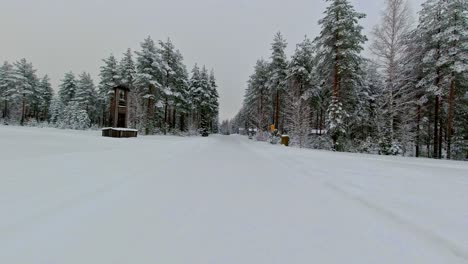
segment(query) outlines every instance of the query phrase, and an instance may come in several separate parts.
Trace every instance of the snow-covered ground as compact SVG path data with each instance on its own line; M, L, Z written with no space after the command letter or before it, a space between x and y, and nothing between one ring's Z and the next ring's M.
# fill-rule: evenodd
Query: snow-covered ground
M0 263L192 263L256 263L426 263L468 263L468 163L373 156L294 149L253 142L241 136L213 136L208 138L142 137L135 139L100 138L99 132L85 132L0 126Z

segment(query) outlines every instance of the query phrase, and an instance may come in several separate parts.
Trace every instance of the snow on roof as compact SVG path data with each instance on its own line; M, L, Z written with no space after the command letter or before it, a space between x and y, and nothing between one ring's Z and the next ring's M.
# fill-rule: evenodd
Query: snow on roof
M106 128L102 128L102 130L108 130L123 131L133 132L137 132L139 131L135 129L123 128L116 128L108 127Z

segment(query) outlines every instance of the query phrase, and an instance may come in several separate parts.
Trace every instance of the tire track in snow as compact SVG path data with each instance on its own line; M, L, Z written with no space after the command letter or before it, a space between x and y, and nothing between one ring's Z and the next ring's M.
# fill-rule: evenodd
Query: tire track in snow
M292 159L283 153L280 152L275 154L275 157L269 156L263 156L263 157L275 162L276 166L280 165L288 170L293 170L297 172L295 175L304 177L309 180L313 180L317 183L319 183L328 189L350 201L373 212L373 215L379 216L392 223L393 223L426 242L429 243L437 248L442 248L449 252L464 262L468 260L468 251L462 247L430 230L408 220L396 213L357 195L347 191L335 184L330 182L326 176L328 171L318 166L310 167L314 164L312 159L310 164L305 164L308 166L297 166L298 163L304 163L297 160ZM240 143L251 151L255 151L250 144L243 141ZM382 161L376 158L367 158L370 160ZM304 168L307 167L314 170L313 172ZM417 165L419 164L408 162L413 165ZM387 160L390 162L395 162L397 161ZM456 170L461 168L455 167Z
M325 185L330 189L344 197L348 200L352 201L372 211L376 214L394 223L403 228L407 231L432 244L438 248L443 248L447 250L457 257L466 261L468 261L468 253L466 250L452 242L438 235L432 231L405 219L396 213L359 196L351 193L343 189L332 183L326 183Z

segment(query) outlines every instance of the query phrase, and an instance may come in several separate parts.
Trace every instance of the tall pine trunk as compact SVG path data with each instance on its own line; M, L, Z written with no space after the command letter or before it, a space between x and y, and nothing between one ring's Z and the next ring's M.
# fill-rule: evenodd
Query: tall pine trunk
M176 127L176 112L177 114L176 109L176 108L177 107L173 106L172 121L172 129L175 129Z
M275 118L275 122L274 122L276 130L277 129L279 129L279 123L280 107L280 92L278 89L276 92L276 101Z
M450 87L449 98L449 110L447 124L447 133L446 131L447 139L447 159L451 159L451 153L452 149L451 148L452 140L453 128L454 110L454 106L455 86L455 81L452 73L452 78Z
M7 97L5 97L5 101L3 115L3 119L7 119L8 113L8 102Z
M417 115L416 138L416 157L420 157L420 131L421 113L421 106L419 105L417 109Z
M439 155L439 149L438 151L439 145L439 131L438 127L439 121L439 114L440 96L438 95L437 94L435 98L434 117L434 135L433 148L433 157L437 159Z
M438 159L441 159L442 157L442 151L443 135L443 121L441 117L439 115L439 137L438 144L439 142L438 151Z
M165 136L167 134L168 122L168 98L169 97L165 96L165 100L164 117L164 124L163 124L164 126L163 131Z
M25 119L26 101L26 97L24 93L23 92L22 99L22 109L21 121L20 123L22 127L24 124Z

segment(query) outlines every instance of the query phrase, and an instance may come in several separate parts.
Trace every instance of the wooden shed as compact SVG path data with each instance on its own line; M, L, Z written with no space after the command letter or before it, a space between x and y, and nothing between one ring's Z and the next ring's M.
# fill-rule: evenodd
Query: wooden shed
M129 129L128 126L129 93L130 89L123 85L119 85L114 88L112 95L110 99L109 120L111 127L105 128L102 129L102 136L109 137L125 138L132 137L137 137L138 130L134 129Z

